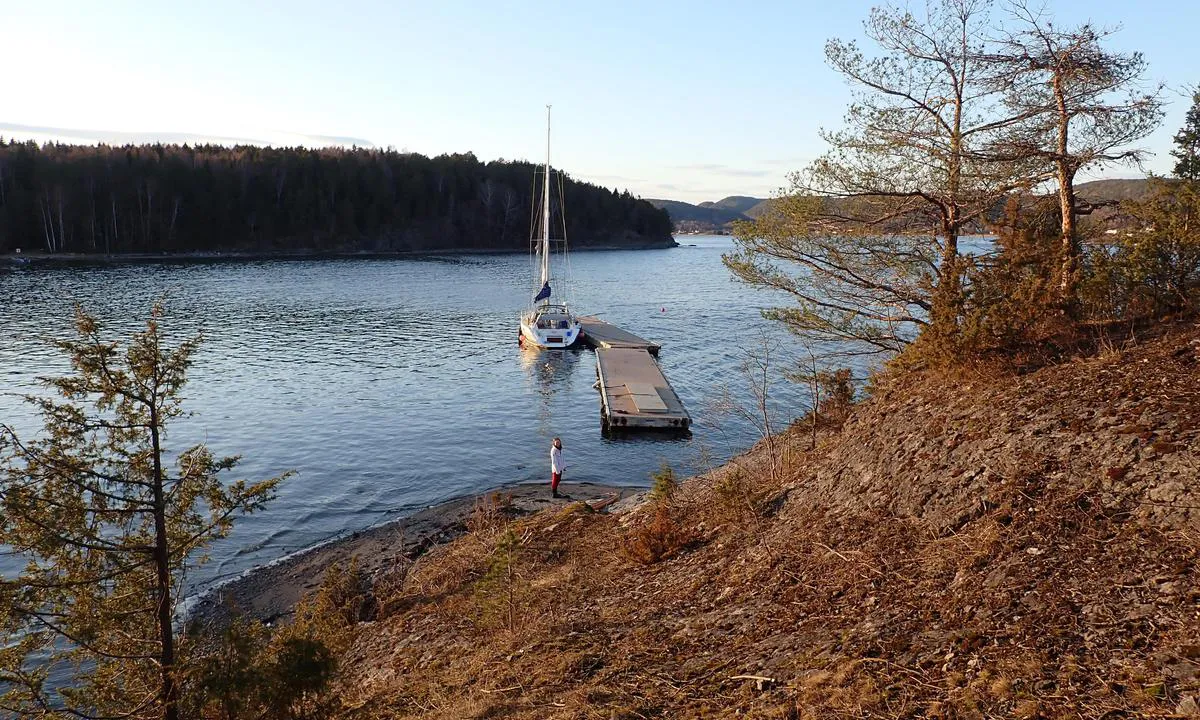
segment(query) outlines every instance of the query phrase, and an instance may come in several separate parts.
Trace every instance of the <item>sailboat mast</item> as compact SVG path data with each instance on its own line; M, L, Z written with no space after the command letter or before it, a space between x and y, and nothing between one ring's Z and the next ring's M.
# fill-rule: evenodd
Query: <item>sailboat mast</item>
M550 214L550 181L550 112L551 106L547 104L547 144L543 194L543 218L541 279L543 286L549 281L549 257L550 253L549 240Z

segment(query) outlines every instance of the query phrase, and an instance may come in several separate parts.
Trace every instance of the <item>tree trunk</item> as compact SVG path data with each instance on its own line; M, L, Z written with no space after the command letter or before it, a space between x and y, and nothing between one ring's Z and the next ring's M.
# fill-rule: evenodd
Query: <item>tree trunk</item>
M143 246L142 250L143 252L147 244L146 235L146 230L147 224L145 218L145 208L143 198L142 188L139 183L137 188L138 212L138 223L137 232L141 234Z
M96 227L97 223L96 216L95 187L95 182L93 178L89 178L88 191L89 196L90 218L89 228L90 232L91 249L93 253L97 250L96 232Z
M1059 161L1058 175L1061 219L1060 260L1058 290L1062 302L1069 302L1073 296L1078 268L1077 263L1079 252L1076 230L1076 221L1077 217L1076 198L1073 185L1074 173L1063 159Z
M941 260L938 269L938 285L934 292L932 300L931 321L935 333L944 339L957 337L960 305L962 300L962 287L958 244L960 228L953 210L943 220L943 231L944 237Z
M517 201L516 192L511 188L506 188L503 222L500 239L502 247L508 236L512 221L520 209L520 205Z
M115 240L119 240L118 233L117 217L115 205L115 196L110 196L111 201L112 221L112 231L111 236L106 238L106 254L111 254L111 242Z
M55 253L60 245L60 239L56 233L53 208L48 190L43 192L43 197L39 202L43 220L43 228L48 252Z
M1052 84L1058 110L1056 149L1057 180L1059 184L1061 223L1060 252L1058 287L1059 301L1065 307L1070 305L1074 294L1079 250L1076 235L1077 202L1073 186L1075 169L1070 162L1068 154L1068 137L1070 117L1067 110L1061 74L1055 72Z
M45 205L41 198L39 198L38 203L41 216L43 223L43 231L45 243L48 252L53 252L53 247L50 232L48 228Z
M174 204L168 234L168 244L173 246L174 241L175 229L180 203L180 199L177 195L174 199Z
M63 207L64 203L62 189L58 187L56 194L58 209L58 220L59 224L58 237L58 246L60 250L64 248L66 235L63 217Z
M947 200L942 208L943 240L942 256L938 271L938 287L933 296L932 320L936 333L947 339L957 337L960 307L962 303L962 290L958 242L961 231L961 197L963 150L962 124L963 112L963 99L961 86L956 85L951 133L949 139L949 154L947 170Z
M145 220L146 230L145 228L146 238L146 250L150 252L156 252L159 248L152 242L153 232L153 193L151 188L148 183L146 187L147 201L147 210Z
M160 699L163 705L163 716L165 720L178 720L178 692L175 682L175 656L173 638L171 591L171 580L166 522L166 502L162 470L161 449L157 408L152 405L150 409L150 424L153 458L153 489L155 540L153 555L157 577L157 617L161 642L160 669L161 684Z

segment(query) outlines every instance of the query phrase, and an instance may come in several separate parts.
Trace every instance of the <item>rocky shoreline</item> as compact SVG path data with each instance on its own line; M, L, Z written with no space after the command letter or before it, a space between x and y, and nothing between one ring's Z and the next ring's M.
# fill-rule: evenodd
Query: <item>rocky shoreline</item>
M489 502L497 494L502 498L507 512L513 516L523 516L545 509L582 501L598 508L640 496L646 488L621 487L585 482L563 482L559 498L552 498L545 483L504 486L488 492L451 499L381 525L351 534L293 554L267 565L258 567L203 594L187 614L189 623L205 626L220 626L233 614L243 613L266 623L289 616L297 602L307 593L319 587L327 569L337 564L346 565L357 556L360 568L371 577L398 564L412 561L432 548L455 539L467 531L466 523L478 502Z

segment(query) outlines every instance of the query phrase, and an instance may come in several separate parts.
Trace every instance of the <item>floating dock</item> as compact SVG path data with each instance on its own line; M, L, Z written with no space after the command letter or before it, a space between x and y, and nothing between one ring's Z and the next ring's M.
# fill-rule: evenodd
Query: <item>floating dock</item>
M660 345L644 339L603 320L593 316L581 316L577 318L583 330L582 340L591 347L597 350L604 349L641 349L654 356L658 356Z
M649 430L688 431L692 419L647 347L612 347L596 344L598 387L601 397L601 415L602 429L606 431Z

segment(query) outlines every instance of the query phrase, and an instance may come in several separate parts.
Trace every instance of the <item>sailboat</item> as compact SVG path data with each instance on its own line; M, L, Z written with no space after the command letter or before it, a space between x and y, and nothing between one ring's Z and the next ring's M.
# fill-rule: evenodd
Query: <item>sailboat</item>
M522 346L534 346L542 348L565 348L573 345L581 338L582 330L577 319L570 311L565 301L554 303L552 284L559 285L560 278L552 277L551 270L550 204L551 200L550 133L550 106L547 106L547 151L543 184L541 230L540 237L530 238L538 257L538 289L528 310L522 314L520 321L519 340ZM562 244L562 257L566 257L566 238L552 240Z

